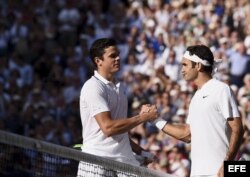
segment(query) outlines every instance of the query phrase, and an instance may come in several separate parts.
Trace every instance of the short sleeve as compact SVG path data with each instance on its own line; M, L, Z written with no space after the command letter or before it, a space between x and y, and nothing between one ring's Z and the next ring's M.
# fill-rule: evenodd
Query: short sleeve
M219 107L224 118L226 119L236 117L240 117L240 116L236 99L232 91L229 86L225 86L221 91L219 98L218 96L219 102Z
M82 105L86 105L88 107L91 118L98 114L102 112L110 111L108 104L107 98L107 94L105 90L105 86L100 84L95 84L95 85L90 87L90 86L85 87L84 91L83 89L82 92L81 97Z

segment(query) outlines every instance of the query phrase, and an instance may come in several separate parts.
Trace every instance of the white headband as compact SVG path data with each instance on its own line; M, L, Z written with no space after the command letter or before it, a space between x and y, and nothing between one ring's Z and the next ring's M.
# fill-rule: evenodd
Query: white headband
M197 63L201 63L203 65L207 66L211 66L211 64L206 60L202 60L201 58L194 54L192 55L190 55L189 51L186 51L183 56L185 58L192 61Z

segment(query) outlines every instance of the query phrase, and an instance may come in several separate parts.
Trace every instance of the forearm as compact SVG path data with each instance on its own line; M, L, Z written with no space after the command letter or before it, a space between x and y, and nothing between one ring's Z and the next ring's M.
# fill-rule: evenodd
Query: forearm
M100 114L95 115L95 118L98 124L105 135L109 137L114 135L121 134L127 132L136 126L142 123L147 121L151 121L155 120L158 116L158 114L156 106L147 106L143 105L139 115L129 118L125 118L113 119L111 116L110 111L104 112L98 113Z
M100 127L106 136L113 136L119 134L121 134L127 132L131 129L140 124L148 120L149 119L149 115L147 113L138 115L130 118L127 118L114 120L110 118L106 118L111 116L109 114L107 111L106 113L102 113L101 117L100 115L99 117L97 114L96 119ZM103 117L106 117L105 122L103 118Z
M242 138L243 138L244 130L242 126L243 125L239 123L239 125L236 125L232 127L232 131L230 139L229 148L226 154L225 160L227 161L234 160L241 144Z
M106 128L107 136L111 136L127 132L138 125L144 122L144 119L140 117L143 115L138 115L133 117L132 118L116 120L112 121L112 123L108 124Z
M229 149L228 149L225 159L226 161L230 161L235 159L236 155L241 143L241 139L242 139L240 136L240 134L233 133L230 139Z
M188 124L177 124L179 125L171 124L166 124L162 130L162 131L171 136L179 140L189 143L191 140L191 136L190 129Z

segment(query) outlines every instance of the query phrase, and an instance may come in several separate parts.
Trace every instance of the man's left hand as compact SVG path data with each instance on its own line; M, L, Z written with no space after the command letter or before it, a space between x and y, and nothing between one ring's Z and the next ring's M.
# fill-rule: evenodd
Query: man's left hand
M217 177L224 177L224 165L222 165L217 174Z

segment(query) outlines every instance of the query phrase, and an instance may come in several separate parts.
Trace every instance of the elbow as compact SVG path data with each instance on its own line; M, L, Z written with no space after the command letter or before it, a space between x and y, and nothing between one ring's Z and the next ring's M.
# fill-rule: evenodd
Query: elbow
M188 138L185 142L187 143L191 143L191 138L192 137Z
M191 136L190 127L189 126L185 126L183 136L182 134L182 138L180 138L180 140L186 142L186 143L190 143L191 141Z
M240 130L240 134L243 139L244 134L247 130L248 129L242 126Z
M110 133L106 132L104 132L104 135L107 137L111 137L112 135Z
M118 134L119 133L117 127L114 123L115 122L110 121L106 121L99 124L101 130L106 137L110 137Z
M101 129L103 133L106 137L110 137L114 135L114 132L113 132L111 127L109 126L104 126L102 127L101 128Z
M113 135L113 133L109 131L110 132L105 133L106 138L107 137L111 137L115 135L114 133Z
M238 130L237 134L241 135L239 136L242 137L243 137L245 132L247 129L243 124L242 121L241 124L237 127L239 127Z
M106 137L110 137L113 136L112 131L109 129L106 129L102 130L102 131Z
M189 135L183 138L178 139L186 143L190 143L191 141L191 135Z

